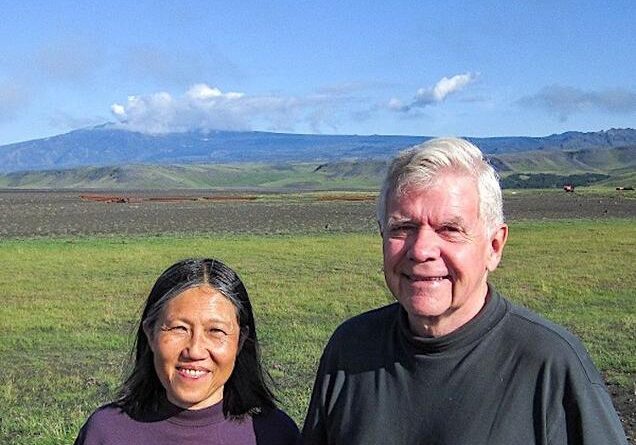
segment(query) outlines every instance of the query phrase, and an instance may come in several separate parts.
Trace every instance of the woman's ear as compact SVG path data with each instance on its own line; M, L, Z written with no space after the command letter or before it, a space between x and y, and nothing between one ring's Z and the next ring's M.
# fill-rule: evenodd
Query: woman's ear
M237 353L237 355L241 351L243 346L249 335L249 326L245 326L240 329L238 348Z
M142 328L147 339L149 346L154 353L153 331L152 326L151 328L150 324L145 321L142 324Z

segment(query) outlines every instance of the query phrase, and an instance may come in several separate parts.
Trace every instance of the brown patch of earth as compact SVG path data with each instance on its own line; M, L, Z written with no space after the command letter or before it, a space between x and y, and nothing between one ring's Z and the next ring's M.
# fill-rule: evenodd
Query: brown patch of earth
M615 384L609 383L608 385L608 389L626 434L629 443L633 443L636 444L636 382L633 388L627 388L619 386Z
M252 233L256 234L318 232L363 232L376 231L374 194L328 194L300 199L278 195L276 199L259 199L254 194L229 193L211 193L207 191L149 191L129 193L19 190L0 190L0 237L65 236L105 234L121 235L132 234L196 233ZM556 191L541 191L530 193L525 191L517 194L505 193L504 206L507 219L513 221L528 219L627 218L636 217L636 198L623 192L594 195Z

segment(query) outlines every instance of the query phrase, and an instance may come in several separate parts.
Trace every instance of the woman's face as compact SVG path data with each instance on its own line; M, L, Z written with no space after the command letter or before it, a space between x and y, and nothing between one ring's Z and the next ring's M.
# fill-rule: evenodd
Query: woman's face
M196 410L208 407L222 400L224 385L232 373L239 347L239 335L240 331L235 307L229 300L216 290L206 285L187 289L169 301L158 319L154 329L145 329L154 357L154 367L159 378L166 391L168 400L179 407Z

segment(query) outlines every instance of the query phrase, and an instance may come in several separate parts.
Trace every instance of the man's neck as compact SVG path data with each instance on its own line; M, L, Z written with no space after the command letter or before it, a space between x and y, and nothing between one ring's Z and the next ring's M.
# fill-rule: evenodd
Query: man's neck
M408 317L410 330L416 335L422 337L440 337L451 333L468 323L478 315L485 305L489 297L489 292L487 288L483 297L474 299L470 305L464 305L458 309L451 308L441 315L433 317L419 317L409 314Z

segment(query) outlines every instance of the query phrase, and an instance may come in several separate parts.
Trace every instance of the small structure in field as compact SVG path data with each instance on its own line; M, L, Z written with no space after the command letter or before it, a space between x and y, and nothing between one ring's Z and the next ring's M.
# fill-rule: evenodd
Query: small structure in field
M109 195L89 194L80 195L80 199L84 201L100 202L111 203L129 203L131 198L124 196Z

